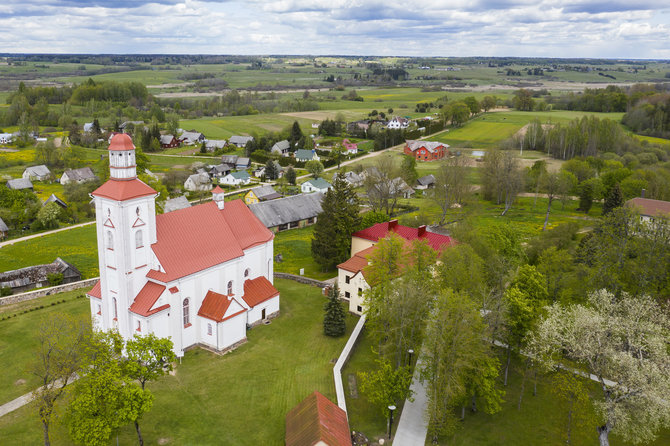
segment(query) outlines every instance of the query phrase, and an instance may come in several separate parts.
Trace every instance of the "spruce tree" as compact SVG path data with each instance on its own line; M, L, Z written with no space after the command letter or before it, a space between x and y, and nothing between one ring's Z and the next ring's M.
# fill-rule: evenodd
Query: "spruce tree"
M328 296L328 301L324 307L325 311L323 324L324 326L324 334L333 337L338 337L344 335L346 331L345 318L345 312L339 299L340 292L336 283L329 291Z
M619 184L617 183L610 190L607 194L604 200L602 215L606 215L613 210L623 205L623 198L621 190Z
M359 200L352 187L342 179L342 175L338 175L333 183L332 189L328 190L322 202L322 212L317 215L317 221L315 225L313 238L311 244L311 250L314 260L326 271L334 269L336 265L350 258L351 236L353 232L359 229L361 220L359 212Z

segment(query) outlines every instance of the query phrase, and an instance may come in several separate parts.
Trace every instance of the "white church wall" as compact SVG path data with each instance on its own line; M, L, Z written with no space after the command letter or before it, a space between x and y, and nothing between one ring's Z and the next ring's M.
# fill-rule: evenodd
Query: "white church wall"
M206 318L198 318L201 319L200 338L201 342L214 348L219 349L217 333L217 324L216 322Z
M247 321L250 325L255 323L261 321L263 309L267 310L266 311L266 318L275 313L279 311L279 296L276 296L261 303L257 305L248 311L247 316Z
M168 314L172 314L173 309L172 306L169 310L158 313L149 317L147 332L152 333L157 337L164 338L171 337L170 329L170 322Z
M241 313L241 314L218 324L219 327L218 332L219 337L218 342L220 349L228 347L246 338L246 313Z

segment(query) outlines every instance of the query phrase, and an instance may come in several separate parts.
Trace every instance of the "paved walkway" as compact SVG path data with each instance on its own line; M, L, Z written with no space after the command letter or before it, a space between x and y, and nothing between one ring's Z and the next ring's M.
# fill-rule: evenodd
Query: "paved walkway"
M413 381L410 387L412 391L414 401L406 400L403 408L395 435L393 439L393 444L397 446L420 446L424 445L428 429L428 423L424 415L427 404L427 399L426 388L419 378L421 367L422 369L422 358L419 357L416 364L413 377Z
M15 243L41 237L59 232L70 230L76 228L85 226L95 224L95 221L86 222L50 231L43 232L18 238L9 240L8 241L0 242L0 248L4 246L11 245Z
M29 403L34 399L32 393L27 393L7 403L0 406L0 417L1 417Z

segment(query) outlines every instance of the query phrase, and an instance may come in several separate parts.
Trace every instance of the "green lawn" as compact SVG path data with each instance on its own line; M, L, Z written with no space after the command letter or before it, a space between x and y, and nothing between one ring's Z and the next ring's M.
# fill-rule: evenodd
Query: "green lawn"
M277 280L275 284L281 293L281 315L269 325L257 327L248 332L248 342L230 354L220 356L198 349L188 352L177 367L175 376L169 376L150 386L155 396L154 408L142 419L141 426L147 444L155 444L162 438L170 444L283 445L286 413L315 389L335 401L332 367L356 321L355 317L349 316L347 320L347 335L339 338L327 338L322 333L323 298L319 289L289 281ZM0 436L5 444L35 444L41 441L39 422L29 406L0 419ZM119 444L132 444L137 441L134 427L129 425L119 431ZM55 426L53 444L68 443L66 434L61 426Z
M53 262L56 257L60 257L76 266L81 272L84 279L98 276L98 263L96 233L95 224L47 235L10 245L0 248L0 271L5 271L40 264Z
M448 438L441 438L438 444L454 446L494 445L499 446L534 445L557 445L565 444L565 425L567 418L567 405L556 400L550 392L551 382L549 377L540 377L538 381L538 392L536 397L532 395L533 383L531 379L527 379L520 411L516 409L521 391L522 371L521 361L514 360L512 366L501 412L494 415L489 415L482 412L472 413L466 409L465 422L459 423L456 433ZM348 362L343 369L343 376L350 426L352 430L359 430L370 438L378 438L386 433L387 421L377 408L371 405L360 391L357 398L351 398L348 382L348 375L356 376L358 372L372 370L375 365L371 341L365 329ZM597 434L593 426L576 426L573 422L572 445L583 446L597 444ZM656 441L650 444L654 446L668 445L670 441L670 431L664 431ZM626 444L610 436L612 446ZM592 396L599 397L598 389L594 382L592 389ZM501 364L504 364L504 352L499 351ZM360 381L356 377L357 387ZM427 440L426 445L432 444Z
M57 313L65 313L83 317L91 313L87 298L78 298L89 289L82 289L6 306L0 306L0 404L4 404L21 395L31 391L37 386L37 377L29 373L28 367L34 356L34 352L37 347L36 328L42 319ZM66 303L59 303L64 299Z
M323 280L337 276L337 271L322 272L321 267L315 263L311 255L311 241L313 234L314 226L309 227L289 230L280 232L275 235L274 246L274 255L281 254L283 258L281 263L274 262L274 271L295 274L299 274L299 270L303 267L305 276L319 280Z

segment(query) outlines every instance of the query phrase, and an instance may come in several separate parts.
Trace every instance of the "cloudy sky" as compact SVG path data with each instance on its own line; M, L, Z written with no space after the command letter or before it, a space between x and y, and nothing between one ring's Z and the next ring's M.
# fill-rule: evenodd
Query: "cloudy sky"
M530 56L670 59L670 0L425 0L421 1L335 0L253 0L241 1L197 0L4 0L0 22L0 52L71 53L270 54L402 55L429 56Z

